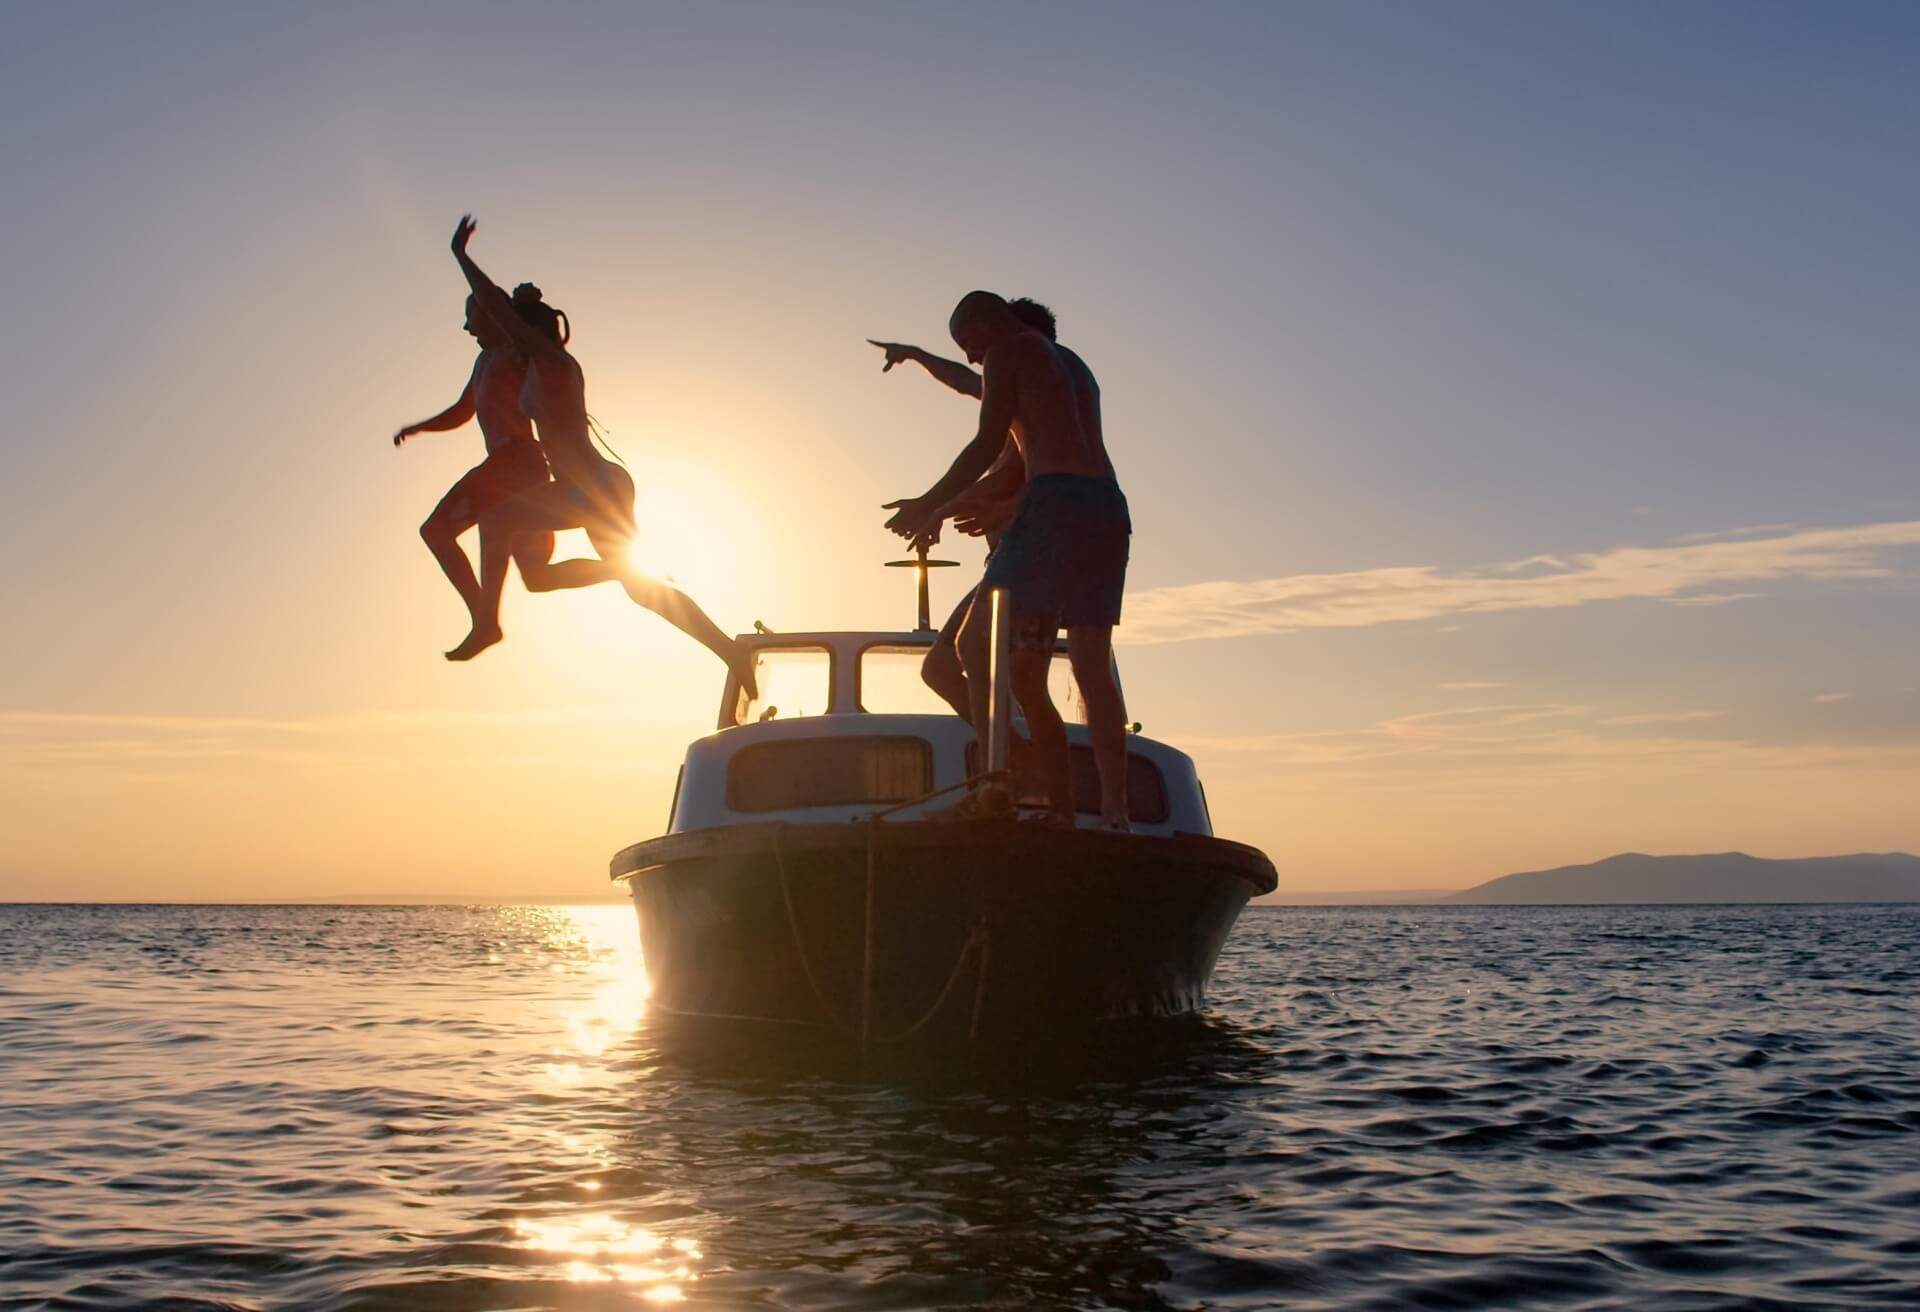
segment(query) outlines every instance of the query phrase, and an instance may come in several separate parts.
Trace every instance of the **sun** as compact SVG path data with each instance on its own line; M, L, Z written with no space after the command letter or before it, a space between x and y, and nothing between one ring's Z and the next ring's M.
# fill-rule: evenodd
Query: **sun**
M741 501L698 465L650 461L644 477L636 475L636 534L629 547L627 563L641 572L675 585L710 610L729 612L743 603L750 553L745 547L756 528Z

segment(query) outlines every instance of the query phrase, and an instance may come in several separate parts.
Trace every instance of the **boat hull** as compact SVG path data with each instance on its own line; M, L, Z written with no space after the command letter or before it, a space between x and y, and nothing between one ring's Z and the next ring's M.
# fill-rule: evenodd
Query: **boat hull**
M1122 1017L1179 1015L1198 1009L1223 942L1249 898L1275 887L1273 867L1256 849L1195 834L1166 837L1063 831L1008 820L957 824L743 825L671 835L626 849L612 863L613 875L629 881L651 986L650 1006L665 1013L813 1026L871 1044L955 1036L1009 1036Z

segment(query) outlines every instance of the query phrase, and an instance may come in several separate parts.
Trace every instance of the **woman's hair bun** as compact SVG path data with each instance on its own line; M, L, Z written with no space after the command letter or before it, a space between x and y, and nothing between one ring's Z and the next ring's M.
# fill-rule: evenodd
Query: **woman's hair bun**
M517 303L537 303L543 301L543 295L540 288L530 282L523 282L515 287L512 293L512 300Z

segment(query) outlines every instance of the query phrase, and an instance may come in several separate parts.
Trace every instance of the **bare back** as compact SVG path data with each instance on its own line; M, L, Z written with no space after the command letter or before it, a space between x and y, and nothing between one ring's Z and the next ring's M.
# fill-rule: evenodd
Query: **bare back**
M508 350L486 349L481 352L476 364L472 382L474 410L488 453L496 452L517 441L532 441L534 437L532 422L522 408L520 394L524 378L524 367L514 353Z
M541 351L529 364L518 402L538 426L539 437L557 478L580 481L598 478L600 466L607 463L593 450L587 422L583 374L576 360L562 348Z
M1115 477L1104 446L1097 381L1080 356L1032 331L1018 334L997 346L984 362L991 389L995 371L1006 370L1014 399L1014 413L1010 430L1024 460L1028 479L1050 474L1068 474L1104 479Z

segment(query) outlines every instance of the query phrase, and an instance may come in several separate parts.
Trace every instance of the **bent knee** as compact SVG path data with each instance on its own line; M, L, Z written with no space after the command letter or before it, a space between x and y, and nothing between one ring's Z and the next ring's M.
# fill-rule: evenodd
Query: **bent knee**
M939 643L930 649L921 666L921 674L924 681L932 682L948 679L962 671L961 659L955 644Z

